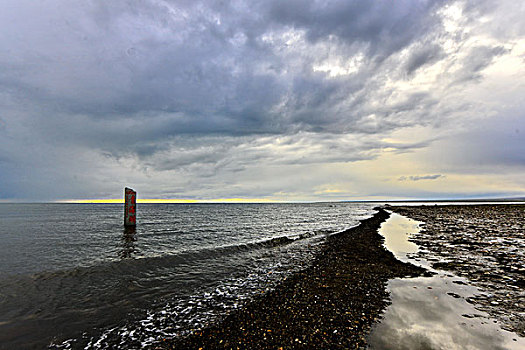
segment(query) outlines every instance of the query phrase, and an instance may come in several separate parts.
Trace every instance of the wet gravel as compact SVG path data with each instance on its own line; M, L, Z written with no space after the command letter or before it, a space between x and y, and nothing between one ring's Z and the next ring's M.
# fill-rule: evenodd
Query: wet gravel
M452 271L456 274L468 278L483 292L466 300L478 309L487 312L501 323L501 327L525 337L525 205L498 204L496 205L463 205L388 207L396 213L424 222L422 232L410 239L421 247L420 251L415 255L434 262L432 268Z
M221 322L183 337L167 339L151 348L160 349L291 349L310 348L335 349L340 348L353 349L366 347L366 337L373 323L379 320L381 313L389 303L389 296L386 287L388 280L392 278L409 276L418 276L426 273L424 269L413 265L401 262L383 247L383 238L377 231L381 223L390 216L384 209L378 209L378 213L371 218L362 221L359 226L329 237L310 266L288 278L271 291L262 292L243 308L226 315Z

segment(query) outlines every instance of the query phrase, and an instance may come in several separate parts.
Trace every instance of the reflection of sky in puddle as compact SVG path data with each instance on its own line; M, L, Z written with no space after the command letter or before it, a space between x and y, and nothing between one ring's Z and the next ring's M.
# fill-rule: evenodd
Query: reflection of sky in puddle
M399 259L403 261L407 261L406 256L409 253L414 253L418 251L418 246L414 243L409 241L410 235L419 231L419 222L406 218L398 214L393 213L389 219L381 227L379 232L385 239L385 246Z
M525 339L513 333L502 330L496 322L490 319L486 313L477 310L464 299L480 293L478 289L468 285L468 280L440 271L436 271L437 275L429 277L394 279L387 284L391 295L392 303L384 313L382 321L374 327L369 337L370 349L525 349ZM393 214L382 226L380 232L385 238L385 246L401 260L415 262L407 257L407 253L417 252L417 246L408 240L410 235L418 232L418 222ZM429 262L421 260L419 265L430 266Z

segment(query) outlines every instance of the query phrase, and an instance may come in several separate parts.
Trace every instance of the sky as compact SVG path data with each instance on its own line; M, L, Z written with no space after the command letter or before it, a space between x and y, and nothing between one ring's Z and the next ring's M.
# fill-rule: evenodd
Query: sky
M140 1L2 0L0 4L0 201L54 201L122 198L125 185L137 190L138 198L200 200L311 201L525 197L525 2L512 0L420 1L366 1L358 0L324 1L274 0L254 1L144 0Z

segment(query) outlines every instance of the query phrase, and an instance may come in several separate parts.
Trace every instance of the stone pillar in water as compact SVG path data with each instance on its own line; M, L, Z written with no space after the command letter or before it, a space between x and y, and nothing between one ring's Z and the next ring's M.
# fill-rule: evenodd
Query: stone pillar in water
M132 189L126 187L125 189L125 193L124 220L124 225L127 226L136 226L136 192Z

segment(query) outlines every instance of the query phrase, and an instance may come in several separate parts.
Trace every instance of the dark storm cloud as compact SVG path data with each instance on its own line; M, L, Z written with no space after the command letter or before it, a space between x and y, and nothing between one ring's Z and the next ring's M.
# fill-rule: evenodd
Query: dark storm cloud
M89 141L109 152L116 152L125 145L142 156L152 153L163 145L150 145L152 141L161 142L174 135L219 133L224 135L269 134L287 134L302 130L320 132L376 132L383 128L387 130L395 124L378 120L372 129L361 121L367 101L358 97L368 95L373 86L367 86L368 73L364 72L353 79L329 79L326 74L311 72L317 56L327 55L327 50L351 47L366 52L364 70L377 68L372 62L375 56L387 57L432 29L434 2L389 2L336 1L327 3L270 1L248 6L237 2L113 2L108 4L63 2L59 13L51 4L37 4L21 1L12 8L6 7L3 43L9 50L0 57L1 72L0 85L25 104L36 106L43 127L65 134L62 138ZM332 35L338 39L327 48L305 47L306 51L291 49L281 36L290 30L305 30L308 42L319 42ZM356 103L346 105L353 97Z
M390 143L383 140L389 133L406 127L441 125L455 107L442 102L439 87L482 80L484 68L508 51L503 46L487 43L469 46L462 55L445 51L442 39L447 36L439 12L449 1L291 1L271 0L258 2L230 1L117 1L106 2L5 0L0 6L0 164L7 164L0 175L2 187L15 189L8 193L50 197L57 182L71 195L80 196L76 186L92 181L83 176L82 167L93 168L94 180L108 185L100 193L109 193L111 186L125 178L117 169L126 165L148 178L170 171L180 171L189 178L210 177L222 172L230 175L260 164L272 166L290 166L376 159L381 150L394 147L397 153L428 147L434 138L418 142ZM400 89L397 83L409 81L430 66L445 60L443 66L453 73L443 72L436 89ZM488 5L475 12L473 4L466 14L469 21L496 9ZM174 188L184 188L185 182L173 183ZM460 43L466 35L451 38ZM160 191L172 192L159 184Z
M248 7L241 3L213 2L137 2L101 4L87 4L63 3L59 15L53 7L20 2L16 10L9 11L8 33L24 32L6 40L11 52L1 58L3 72L0 83L30 100L57 107L59 111L105 119L126 116L141 119L153 118L160 113L179 114L170 126L162 125L162 132L177 134L188 132L251 133L285 133L296 129L331 130L338 121L354 116L341 113L335 116L327 106L347 91L347 84L335 83L321 74L311 74L314 54L326 55L323 51L295 52L299 67L279 52L288 45L280 40L266 40L264 36L277 37L288 30L305 30L308 41L319 42L330 36L339 38L334 47L356 43L372 58L376 55L386 57L428 32L432 25L432 2L382 2L340 1L324 3L268 1ZM286 109L291 117L283 118L279 105ZM320 109L328 110L327 117L320 118ZM35 21L24 21L24 16L36 16Z
M309 2L298 0L292 1L278 1L273 3L271 7L271 18L283 26L291 26L306 30L308 40L315 42L322 40L330 36L335 36L347 44L357 43L366 45L371 55L378 55L383 59L413 42L414 38L419 38L425 34L437 24L432 11L438 1L325 1Z

